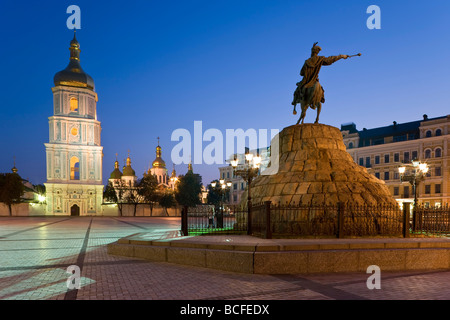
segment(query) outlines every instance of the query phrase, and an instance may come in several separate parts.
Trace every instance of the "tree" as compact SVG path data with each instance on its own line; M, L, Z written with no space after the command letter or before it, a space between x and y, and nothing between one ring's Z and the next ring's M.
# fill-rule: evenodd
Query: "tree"
M210 183L207 187L208 192L207 197L207 203L211 205L214 205L215 209L219 207L222 200L222 196L220 188L220 184L219 181L216 180L216 185L214 188Z
M159 198L158 190L157 189L158 185L158 181L155 175L148 173L147 175L145 172L143 178L139 181L138 188L139 195L142 197L143 201L149 204L150 206L150 215L152 215L153 206L155 202L158 202Z
M114 187L110 181L106 186L103 195L103 201L106 202L104 201L111 203L117 203L118 198L117 197L116 191Z
M223 189L222 188L220 183L216 180L216 184L213 188L211 184L207 186L208 192L207 199L207 203L211 205L214 205L214 210L217 220L217 226L219 227L223 227L223 213L224 199L228 199L230 190L229 188Z
M21 198L24 193L24 186L21 177L16 173L0 173L0 202L4 203L8 206L9 210L10 216L12 216L12 204L19 203L21 202Z
M136 187L127 186L124 190L122 200L123 203L131 204L134 206L133 209L133 216L136 216L137 207L139 203L142 203L144 199L142 195L140 193L140 186Z
M41 184L36 185L32 186L34 187L35 192L42 196L45 196L46 192L46 188L45 185Z
M160 196L159 201L160 206L163 207L167 216L169 215L167 209L172 207L176 206L176 203L175 198L172 191L164 193Z
M193 207L201 203L200 196L202 191L201 176L188 171L185 175L180 177L177 189L175 196L176 201L182 206Z

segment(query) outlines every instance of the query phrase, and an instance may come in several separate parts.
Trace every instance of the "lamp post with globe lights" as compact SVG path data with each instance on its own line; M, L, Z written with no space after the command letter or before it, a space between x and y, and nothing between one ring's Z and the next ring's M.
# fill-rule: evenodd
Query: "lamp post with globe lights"
M420 183L424 180L429 168L427 163L421 162L417 159L413 159L410 164L404 165L398 168L400 176L400 180L403 182L408 182L412 185L414 194L413 213L413 230L415 230L416 218L416 209L418 204L417 201L417 190Z
M248 219L248 234L250 235L252 232L252 224L251 226L252 218L252 213L251 190L251 183L254 178L258 176L261 162L261 157L257 154L255 157L252 153L248 152L245 155L244 163L241 166L237 157L235 156L234 160L231 160L231 164L234 170L234 174L243 178L244 181L246 181L248 187L247 190L248 195L247 199Z
M226 193L230 188L232 184L230 181L225 181L224 179L220 179L219 182L220 185L219 192L221 196L220 199L221 199L220 204L220 210L217 216L217 228L223 228L223 215L224 197ZM211 184L212 188L216 188L216 186L218 186L216 181L212 181Z

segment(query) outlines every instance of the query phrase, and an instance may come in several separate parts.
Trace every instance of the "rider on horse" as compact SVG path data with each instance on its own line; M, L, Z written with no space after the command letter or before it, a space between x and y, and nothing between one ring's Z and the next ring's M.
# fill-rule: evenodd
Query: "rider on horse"
M311 107L314 111L317 107L317 117L315 123L318 123L319 116L321 109L321 103L325 103L324 91L319 82L318 76L322 65L330 65L341 59L346 59L350 56L345 55L331 56L330 57L318 56L318 54L321 50L321 47L317 46L317 42L315 42L311 50L311 57L305 61L300 73L303 78L300 82L297 83L297 87L294 93L294 99L292 103L294 107L294 114L296 114L296 104L301 104L302 112L301 116L297 123L298 125L301 120L303 123L307 108Z

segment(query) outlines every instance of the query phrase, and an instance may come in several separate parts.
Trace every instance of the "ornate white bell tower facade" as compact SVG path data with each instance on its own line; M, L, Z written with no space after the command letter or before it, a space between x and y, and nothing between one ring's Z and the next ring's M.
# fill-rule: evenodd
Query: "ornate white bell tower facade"
M101 125L97 118L96 106L98 99L93 79L82 70L80 63L80 47L75 35L70 44L70 61L67 68L55 74L53 91L53 116L49 117L49 143L45 143L46 153L47 178L46 187L47 215L98 215L102 213L103 186L102 181L102 164Z

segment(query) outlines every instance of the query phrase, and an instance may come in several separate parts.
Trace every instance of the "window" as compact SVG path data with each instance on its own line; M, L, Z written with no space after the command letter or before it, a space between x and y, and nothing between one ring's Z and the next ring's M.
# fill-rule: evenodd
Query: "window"
M70 180L80 180L80 176L79 169L80 167L78 158L74 156L70 160Z
M244 184L245 183L241 182L241 190L244 190Z
M349 147L347 148L352 149L354 147L353 142L350 142L349 145Z
M237 183L234 183L233 186L233 190L237 190L238 188L238 187Z
M366 167L370 167L371 166L371 162L370 164L371 160L370 157L366 157L366 161L365 159L366 163Z
M228 170L227 175L227 179L231 178L230 177L230 172Z
M399 162L400 160L399 153L395 153L394 156L394 162Z
M77 112L78 110L78 101L75 97L71 97L69 102L70 104L70 111L73 112Z
M392 179L397 180L399 180L400 179L399 174L399 172L398 171L394 171L394 178Z
M364 165L364 159L363 158L359 158L359 165L362 166Z
M435 170L435 176L441 176L442 175L441 168L442 167L436 167Z
M413 151L412 154L412 159L410 160L418 159L418 152L417 151Z
M441 184L435 184L435 193L441 193Z
M426 132L426 137L431 137L432 136L432 132L429 130L427 131Z
M389 180L389 172L384 172L384 180Z
M375 164L380 164L380 156L375 156Z
M376 172L375 175L376 178L380 179L380 173L378 172Z
M441 148L436 148L435 151L435 157L437 158L442 156Z
M442 133L441 129L437 129L436 132L435 136L436 135L437 136L441 136L442 134Z
M390 158L389 160L389 154L386 154L384 157L384 163L389 163Z
M425 194L430 194L431 192L431 185L425 185Z
M403 162L406 163L410 162L409 152L404 152Z
M404 193L403 191L404 195L404 198L409 198L409 186L404 186Z
M431 158L431 151L432 150L429 149L425 150L425 158L428 159L426 158Z
M399 194L399 187L394 187L394 196L398 196Z

